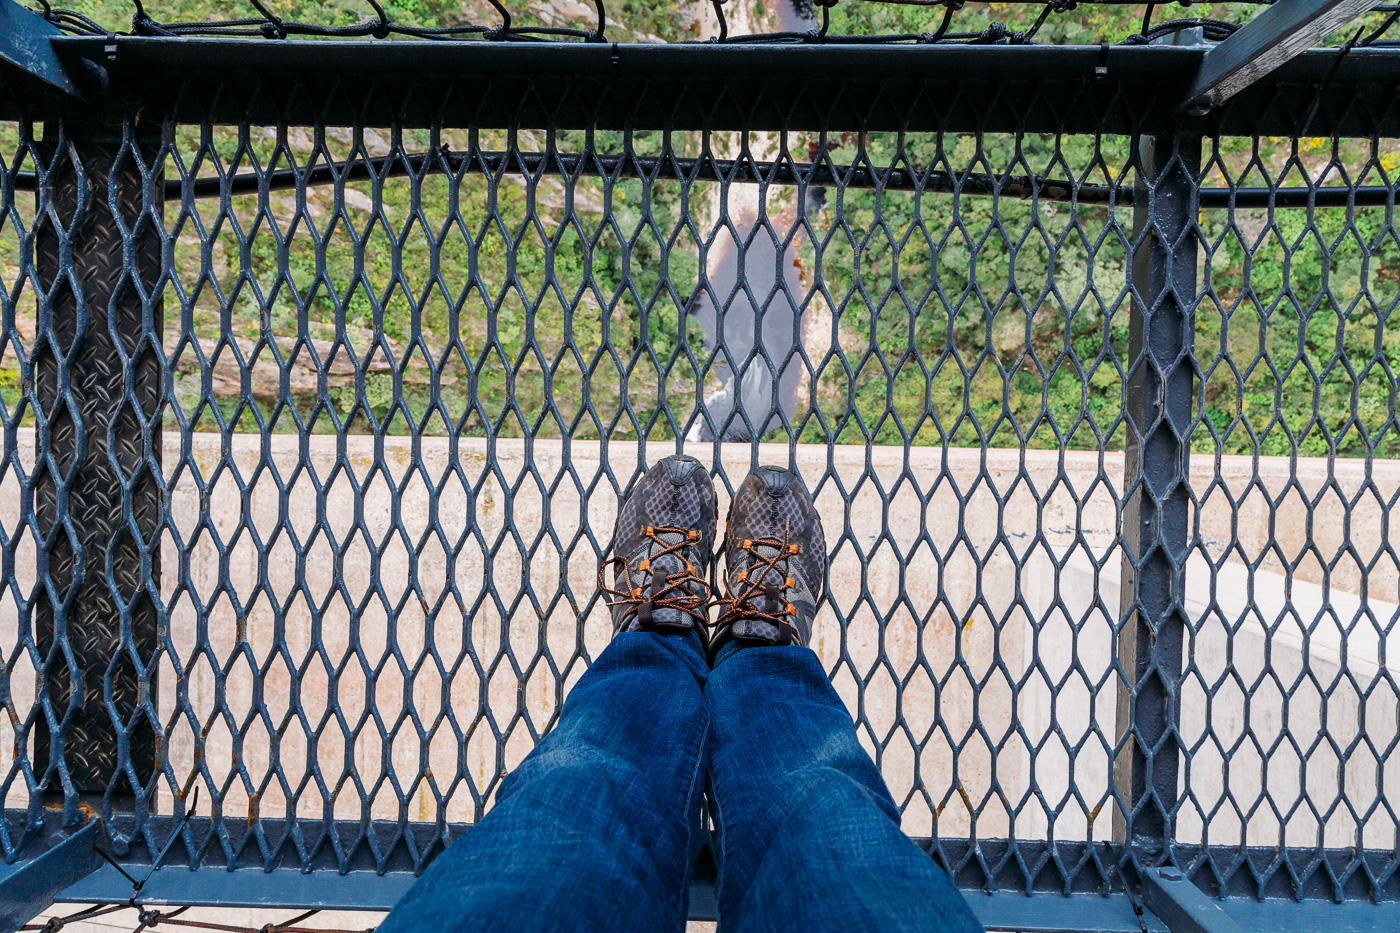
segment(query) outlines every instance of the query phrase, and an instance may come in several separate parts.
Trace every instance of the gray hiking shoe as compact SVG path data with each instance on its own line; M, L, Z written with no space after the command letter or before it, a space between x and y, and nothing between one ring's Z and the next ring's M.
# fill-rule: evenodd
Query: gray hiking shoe
M823 528L813 502L796 473L780 467L760 466L749 474L736 492L727 519L724 549L727 565L724 576L725 595L716 601L722 609L715 625L715 650L730 639L766 645L809 644L818 603L825 589L827 561Z
M705 638L710 589L707 583L716 530L717 500L712 481L698 460L681 454L659 460L629 491L622 504L615 529L613 555L599 567L599 586L610 608L616 632L644 630L670 632L698 629ZM612 567L612 587L606 585L605 572Z

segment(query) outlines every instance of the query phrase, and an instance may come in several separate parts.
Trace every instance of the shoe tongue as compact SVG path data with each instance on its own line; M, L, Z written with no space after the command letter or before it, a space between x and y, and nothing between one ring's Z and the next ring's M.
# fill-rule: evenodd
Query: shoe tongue
M672 547L686 541L688 537L686 533L677 531L657 531L654 536L655 540L660 542L663 547Z
M782 561L776 561L774 566L768 566L768 562L782 555L784 551L782 547L761 542L754 542L750 548L751 554L749 566L756 571L763 567L768 567L764 575L766 577L772 576L780 583L785 579L785 574L782 569Z
M666 578L686 571L686 549L674 551L651 558L651 574L639 573L638 584L644 586L643 599L665 590L663 598L676 599L682 595L677 588L666 589ZM664 624L693 623L695 619L683 610L667 607L652 607L653 621ZM683 533L660 532L656 537L661 542L660 546L653 546L652 553L686 541L688 537ZM699 581L691 580L685 584L684 589L703 601L706 593Z
M765 611L777 612L785 608L784 593L787 577L780 562L771 567L767 562L782 553L782 548L756 542L751 549L753 554L748 565L750 569L747 582L763 591L768 591L767 596L776 591L777 599L767 598L763 601Z
M686 547L663 554L658 552L685 542L686 536L680 533L666 532L658 532L649 550L652 572L651 576L653 580L684 572L686 562L685 556Z
M664 580L667 576L685 572L685 561L681 555L673 553L650 558L651 576L652 581Z

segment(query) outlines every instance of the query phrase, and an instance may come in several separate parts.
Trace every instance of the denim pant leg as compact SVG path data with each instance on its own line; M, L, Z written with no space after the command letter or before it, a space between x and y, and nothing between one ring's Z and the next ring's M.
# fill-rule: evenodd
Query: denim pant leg
M799 647L751 647L735 652L727 645L704 687L711 718L709 781L717 825L718 897L721 929L728 933L877 930L885 932L973 933L982 929L945 873L900 830L898 812L881 776L859 743L852 721L813 651Z
M436 860L380 926L380 933L512 931L682 931L687 916L689 867L703 842L701 817L708 721L701 690L707 672L699 637L626 632L617 636L569 693L557 725L502 783L497 803L481 821Z

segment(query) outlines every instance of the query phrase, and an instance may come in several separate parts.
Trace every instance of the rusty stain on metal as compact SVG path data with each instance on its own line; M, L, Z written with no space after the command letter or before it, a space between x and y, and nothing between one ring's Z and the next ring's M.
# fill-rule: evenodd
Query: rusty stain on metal
M976 809L968 792L963 784L961 782L955 787L970 815L975 819L976 815Z

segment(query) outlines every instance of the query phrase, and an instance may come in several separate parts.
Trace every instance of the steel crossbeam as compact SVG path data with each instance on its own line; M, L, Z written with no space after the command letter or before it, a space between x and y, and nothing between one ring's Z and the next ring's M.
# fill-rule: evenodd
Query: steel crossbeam
M0 0L0 60L18 73L69 100L80 98L79 91L53 49L49 39L63 35L61 31L27 8L12 0Z
M1239 926L1215 899L1210 898L1175 867L1145 869L1142 880L1142 896L1145 906L1162 919L1172 933L1243 933Z
M1208 112L1316 44L1332 32L1375 6L1374 0L1278 0L1211 50L1205 55L1186 95L1183 109L1199 113Z
M55 902L64 890L97 869L100 859L93 847L98 842L100 823L94 819L74 831L53 833L39 845L47 846L37 853L25 853L25 857L8 864L0 862L0 933L13 933L35 916Z

